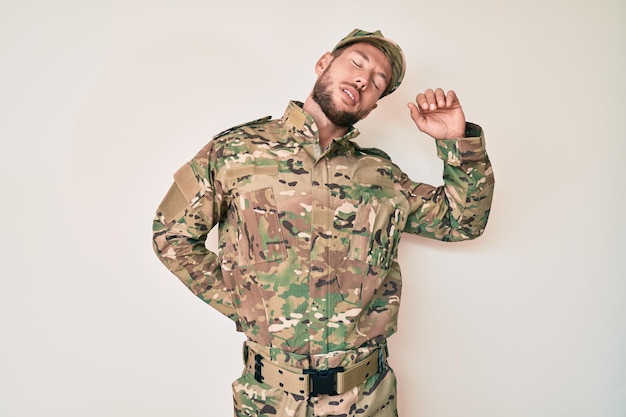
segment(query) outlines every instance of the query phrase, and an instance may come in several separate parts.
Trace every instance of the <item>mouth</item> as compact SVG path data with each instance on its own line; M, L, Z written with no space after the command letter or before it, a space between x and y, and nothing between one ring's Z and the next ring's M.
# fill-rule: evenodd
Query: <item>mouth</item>
M353 87L349 86L343 86L341 90L345 95L350 103L355 105L358 99L358 92Z

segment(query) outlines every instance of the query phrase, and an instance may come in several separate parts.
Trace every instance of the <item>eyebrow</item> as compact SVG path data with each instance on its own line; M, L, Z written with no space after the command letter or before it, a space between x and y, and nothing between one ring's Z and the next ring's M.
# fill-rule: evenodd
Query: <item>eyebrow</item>
M369 63L370 60L368 56L362 52L357 50L353 50L352 52L356 53L362 57L365 61ZM388 82L386 74L383 72L377 72L377 74L383 78L385 82Z

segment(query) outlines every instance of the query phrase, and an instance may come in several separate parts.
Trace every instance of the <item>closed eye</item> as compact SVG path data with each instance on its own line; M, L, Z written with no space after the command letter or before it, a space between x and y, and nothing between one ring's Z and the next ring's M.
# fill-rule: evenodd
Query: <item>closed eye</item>
M362 68L362 64L360 62L353 59L351 59L352 62L356 67L361 69ZM380 90L380 89L375 81L372 78L372 85L377 89L375 90Z

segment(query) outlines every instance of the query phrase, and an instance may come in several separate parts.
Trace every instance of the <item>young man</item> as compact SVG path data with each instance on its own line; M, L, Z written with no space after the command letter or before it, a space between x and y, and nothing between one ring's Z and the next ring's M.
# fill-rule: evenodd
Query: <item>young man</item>
M317 81L305 103L290 102L282 119L263 118L220 133L174 175L174 183L158 209L154 224L154 248L161 261L195 294L234 321L247 338L244 348L245 371L233 385L235 416L397 416L396 380L387 363L387 338L395 332L400 299L401 276L396 254L402 231L446 241L458 241L480 237L487 223L494 182L480 127L467 123L454 91L428 90L417 95L416 103L409 103L410 114L419 129L436 139L438 156L444 161L444 186L436 187L410 180L380 149L363 149L351 140L360 133L352 126L377 107L378 100L396 90L405 74L405 61L400 47L377 31L372 33L356 29L338 43L332 53L326 52L315 64ZM219 227L218 254L206 250L206 235L217 223Z

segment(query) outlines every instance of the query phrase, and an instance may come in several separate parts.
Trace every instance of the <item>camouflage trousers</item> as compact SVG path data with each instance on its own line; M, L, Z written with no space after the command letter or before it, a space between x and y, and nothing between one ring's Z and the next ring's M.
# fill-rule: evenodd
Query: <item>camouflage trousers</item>
M257 381L252 373L246 368L241 377L232 383L235 417L383 417L397 417L396 379L392 369L387 366L383 371L373 375L360 385L338 395L303 396L287 392L275 387ZM373 348L361 348L351 351L309 356L297 355L259 345L252 342L247 342L249 354L259 353L275 362L294 368L302 368L327 369L341 366L348 367L362 360L373 352Z

